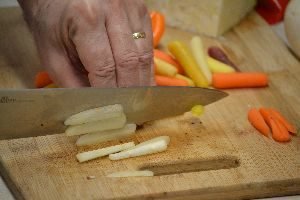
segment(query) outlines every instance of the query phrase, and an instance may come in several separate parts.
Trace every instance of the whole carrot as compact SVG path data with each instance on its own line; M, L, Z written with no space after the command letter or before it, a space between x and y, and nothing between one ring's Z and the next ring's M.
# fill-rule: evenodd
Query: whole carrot
M213 46L208 49L208 55L213 58L219 61L232 67L237 71L240 71L236 65L231 61L221 48L214 46Z
M38 73L37 73L35 77L35 84L36 88L42 88L47 86L53 83L53 82L50 77L48 73L49 72L43 71Z
M180 79L174 78L163 76L156 75L155 77L156 83L159 86L188 86L188 83L185 81Z
M176 67L178 71L179 72L177 73L184 74L184 70L182 66L170 55L162 51L155 49L154 50L154 57L162 60Z
M281 113L276 110L272 108L270 108L268 109L272 116L282 124L283 124L288 131L289 132L295 135L296 133L297 135L297 132L296 127L292 124L282 115L281 114Z
M183 67L185 72L194 82L198 87L208 87L208 82L203 74L201 70L198 66L190 51L187 46L183 43L179 41L172 41L168 46L168 48L171 53L178 61Z
M154 11L150 14L152 23L153 37L153 44L154 48L157 47L165 31L165 21L164 17L161 13L155 12Z
M263 116L261 114L257 109L253 108L249 110L248 115L248 119L251 124L261 133L265 136L269 138L270 130L268 126L264 120Z
M216 73L214 74L213 75L213 85L215 88L222 89L243 88L264 87L268 86L268 78L266 74L262 73Z
M155 68L155 74L165 76L174 77L178 72L177 68L174 66L160 59L156 58L154 58Z
M175 77L175 78L179 79L184 80L188 83L189 86L194 87L195 87L195 83L189 78L185 76L180 74L176 74Z

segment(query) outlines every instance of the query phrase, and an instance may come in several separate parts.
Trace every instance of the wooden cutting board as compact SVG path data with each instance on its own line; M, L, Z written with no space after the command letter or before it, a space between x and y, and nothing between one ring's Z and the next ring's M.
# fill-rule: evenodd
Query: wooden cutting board
M1 173L13 193L17 198L34 199L222 199L243 199L287 195L300 194L300 137L293 137L291 143L281 144L260 135L247 121L247 112L250 107L268 106L277 108L291 121L300 127L300 64L271 30L257 14L253 13L233 30L220 39L205 38L205 46L215 45L222 46L234 62L239 66L242 71L264 71L270 75L270 84L268 88L256 89L227 90L230 96L212 105L206 107L206 111L201 120L187 120L182 117L162 120L146 124L137 132L136 136L120 141L125 142L130 141L141 142L156 136L167 135L171 137L170 145L167 151L159 154L113 162L106 158L96 160L79 165L74 156L79 152L88 149L76 148L74 144L77 138L69 138L61 134L57 135L34 138L5 141L0 141ZM2 16L13 16L12 22L1 27L0 36L1 57L0 61L1 87L32 87L32 78L39 67L38 63L30 36L20 21L20 12L15 10L2 11L1 21L8 19ZM154 171L156 176L148 178L107 178L106 175L118 170L150 169ZM188 42L193 35L174 29L168 29L161 48L171 40L178 39ZM90 148L104 147L120 143L116 141L95 146ZM88 176L96 176L90 180ZM7 27L17 26L17 29ZM168 99L164 104L173 99Z

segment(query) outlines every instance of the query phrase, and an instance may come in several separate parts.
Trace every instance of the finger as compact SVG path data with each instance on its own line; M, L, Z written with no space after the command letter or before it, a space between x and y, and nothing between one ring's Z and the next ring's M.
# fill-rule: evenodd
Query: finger
M86 15L79 18L76 18L77 22L74 26L70 28L71 38L76 48L79 57L83 65L88 72L88 76L91 86L96 87L117 87L115 65L114 59L107 34L105 24L104 17L99 16L96 12L86 12L85 11Z
M138 9L131 10L128 16L130 26L134 33L135 32L145 32L146 36L146 38L136 39L134 40L138 50L139 54L139 56L140 76L141 77L140 82L141 85L152 85L152 81L154 77L153 51L153 45L152 28L151 19L147 9L145 5L141 2ZM141 22L142 23L137 23L137 22Z
M65 53L49 45L45 45L43 48L39 48L39 52L43 52L41 54L41 59L42 65L46 68L54 82L55 83L60 87L74 88L81 87L86 87L90 86L87 78L85 74L77 68L72 65L67 55L63 54Z
M110 13L106 13L109 17L106 22L106 26L116 65L117 79L117 83L119 87L124 87L137 86L141 85L141 68L139 64L140 55L136 44L132 36L132 31L130 27L126 11L123 4L127 1L111 1L111 3L107 6L111 6L106 10L119 10L113 15L108 14Z

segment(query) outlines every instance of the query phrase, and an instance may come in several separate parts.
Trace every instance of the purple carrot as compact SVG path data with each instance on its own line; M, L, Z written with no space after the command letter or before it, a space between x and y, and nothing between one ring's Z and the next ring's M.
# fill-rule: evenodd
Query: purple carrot
M208 51L209 56L210 56L215 59L234 68L236 71L240 71L236 65L231 61L221 48L214 46L213 46L209 48Z

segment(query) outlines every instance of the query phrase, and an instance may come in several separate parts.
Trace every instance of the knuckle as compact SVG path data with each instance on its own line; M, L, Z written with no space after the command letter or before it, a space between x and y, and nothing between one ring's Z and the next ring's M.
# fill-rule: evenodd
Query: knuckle
M115 66L113 62L109 62L109 63L104 64L100 66L96 67L97 68L93 71L89 73L96 75L98 77L110 77L115 75Z
M120 67L133 67L138 64L139 60L139 58L137 54L133 52L129 52L131 53L124 54L120 56L116 59L116 64Z
M139 62L141 66L150 66L152 64L153 56L153 52L149 52L151 53L146 53L141 55L139 58Z

